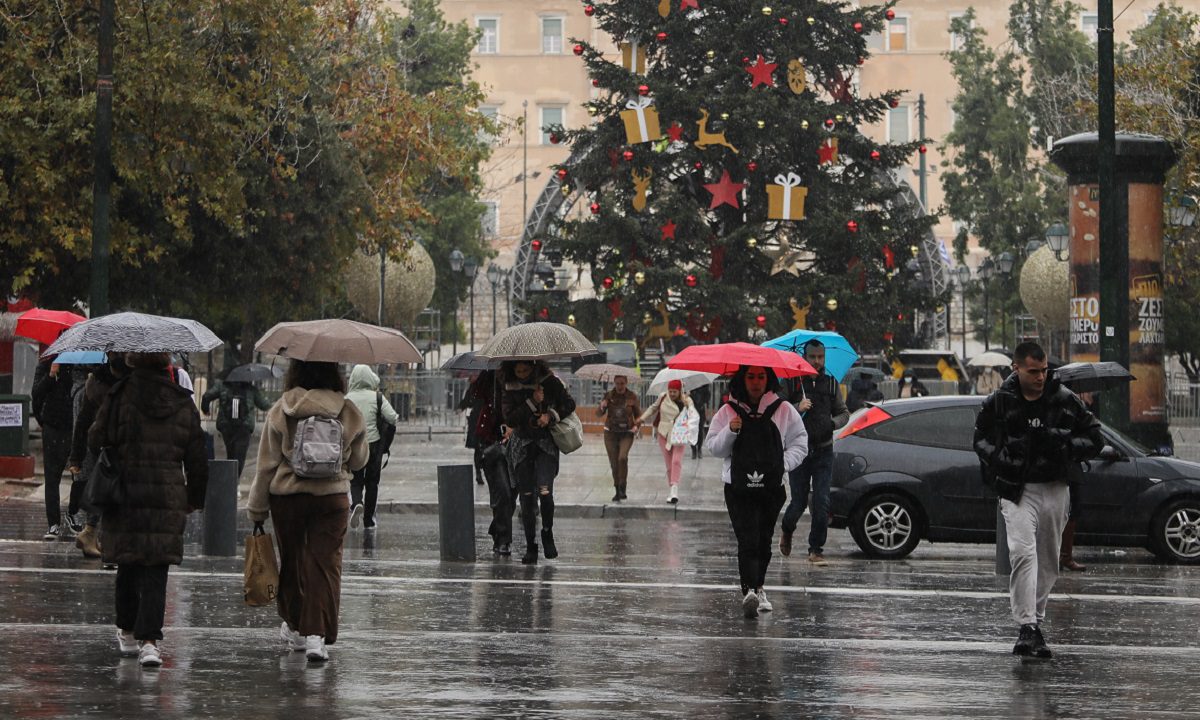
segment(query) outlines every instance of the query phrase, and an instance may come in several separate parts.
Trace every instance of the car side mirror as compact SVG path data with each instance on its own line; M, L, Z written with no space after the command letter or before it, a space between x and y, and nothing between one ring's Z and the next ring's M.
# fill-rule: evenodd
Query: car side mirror
M1114 447L1110 445L1105 445L1099 453L1099 458L1106 463L1113 463L1123 459L1124 457L1122 453Z

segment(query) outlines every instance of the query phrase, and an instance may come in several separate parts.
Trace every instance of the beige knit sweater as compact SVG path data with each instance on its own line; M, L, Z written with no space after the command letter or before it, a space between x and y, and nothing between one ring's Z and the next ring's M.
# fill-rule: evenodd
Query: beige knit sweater
M268 412L258 451L257 471L250 488L248 507L250 519L256 522L266 520L270 512L269 495L307 494L322 496L348 492L352 472L365 466L370 455L362 413L342 393L331 390L312 390L294 388L285 392ZM320 479L296 478L289 460L297 421L312 416L335 418L343 424L343 465L338 477Z

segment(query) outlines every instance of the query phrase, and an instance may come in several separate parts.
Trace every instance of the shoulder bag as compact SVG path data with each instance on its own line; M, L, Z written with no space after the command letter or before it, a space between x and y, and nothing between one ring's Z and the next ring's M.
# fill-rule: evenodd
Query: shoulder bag
M575 412L571 412L570 414L550 426L551 435L555 444L563 454L568 454L582 447L583 441L583 428L582 423Z

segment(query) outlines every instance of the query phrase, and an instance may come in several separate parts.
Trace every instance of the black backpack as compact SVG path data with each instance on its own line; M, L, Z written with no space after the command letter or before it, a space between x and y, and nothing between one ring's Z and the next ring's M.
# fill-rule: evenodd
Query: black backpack
M742 420L742 426L733 445L731 463L731 482L734 489L756 491L771 490L782 487L785 470L783 455L783 442L778 428L772 420L772 416L784 402L784 398L778 398L760 415L748 413L732 399L728 404Z
M377 391L377 406L376 427L380 437L380 454L390 454L390 448L394 439L397 429L396 425L386 420L382 413L382 393Z

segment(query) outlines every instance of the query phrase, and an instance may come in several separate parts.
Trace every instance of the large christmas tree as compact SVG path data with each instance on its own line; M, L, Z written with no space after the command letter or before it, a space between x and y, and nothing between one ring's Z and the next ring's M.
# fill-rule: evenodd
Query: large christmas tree
M614 337L638 338L651 323L684 329L699 340L736 340L780 334L795 326L838 329L865 351L913 340L913 317L938 305L913 258L934 221L906 204L891 171L912 162L922 143L877 144L859 132L859 125L879 122L900 93L857 97L852 75L868 58L866 35L879 30L893 12L889 6L861 7L821 0L790 0L771 7L771 0L611 0L582 7L618 43L618 52L603 53L584 40L572 40L598 91L588 107L596 122L574 132L552 127L553 140L570 143L573 159L556 169L566 192L582 193L583 219L566 222L562 249L567 258L590 270L598 298L570 307L581 327Z

